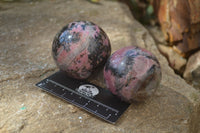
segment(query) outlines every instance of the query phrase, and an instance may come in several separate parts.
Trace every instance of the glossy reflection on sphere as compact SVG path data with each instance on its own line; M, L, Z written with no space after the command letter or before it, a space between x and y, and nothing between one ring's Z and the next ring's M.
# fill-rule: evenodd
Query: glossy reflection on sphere
M154 55L148 51L138 47L130 46L121 49L113 53L109 59L108 59L106 64L104 68L104 76L107 88L114 94L121 98L123 100L129 102L138 101L142 101L144 100L153 94L158 86L161 80L161 70L160 65L158 61Z
M55 61L57 65L60 69L61 70L66 72L68 76L79 79L84 79L88 78L95 69L99 66L105 63L108 57L110 56L111 50L110 42L108 37L106 34L100 27L93 23L88 21L77 21L68 24L55 36L52 47L52 54Z

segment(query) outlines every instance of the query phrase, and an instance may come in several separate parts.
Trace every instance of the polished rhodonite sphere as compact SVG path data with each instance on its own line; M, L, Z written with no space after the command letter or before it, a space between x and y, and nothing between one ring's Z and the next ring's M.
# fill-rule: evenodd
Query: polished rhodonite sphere
M142 101L144 100L153 94L158 86L161 80L161 70L160 65L158 61L154 55L148 51L138 47L130 46L121 49L113 53L107 61L104 68L104 76L107 88L115 95L119 97L123 100L129 102L138 101Z
M52 47L52 54L55 61L57 65L60 69L61 71L65 71L68 76L79 79L85 79L89 77L94 70L96 70L99 66L104 64L109 56L110 56L111 50L110 42L108 37L104 31L98 26L95 24L91 22L85 21L77 21L68 24L55 36Z

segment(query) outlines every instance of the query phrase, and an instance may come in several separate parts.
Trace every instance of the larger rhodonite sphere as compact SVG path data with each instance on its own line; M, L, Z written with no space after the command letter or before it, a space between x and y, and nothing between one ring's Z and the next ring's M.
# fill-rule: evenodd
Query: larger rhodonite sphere
M55 36L52 47L52 54L55 61L57 65L60 69L61 70L66 72L68 76L79 79L85 79L89 77L94 70L96 70L99 66L104 64L109 56L110 56L111 50L110 42L108 37L104 31L98 26L95 24L91 22L85 21L77 21L68 24Z
M121 98L123 100L129 102L138 101L142 101L146 99L152 95L155 91L159 84L161 80L161 70L160 65L158 61L154 55L148 51L138 47L130 46L121 49L113 53L107 61L107 62L104 68L104 76L107 88L114 94Z

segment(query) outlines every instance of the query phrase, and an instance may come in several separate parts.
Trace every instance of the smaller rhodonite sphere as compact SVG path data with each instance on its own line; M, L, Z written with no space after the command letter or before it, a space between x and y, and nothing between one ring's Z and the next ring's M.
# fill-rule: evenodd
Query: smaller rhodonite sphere
M110 42L108 37L106 34L100 27L93 23L88 21L78 21L67 24L60 32L58 32L54 39L52 47L52 54L55 61L60 70L66 72L67 75L73 78L80 79L85 79L89 77L98 67L99 66L104 64L109 56L110 56L111 50Z
M140 48L138 47L130 46L121 49L113 53L107 61L104 68L104 76L106 85L109 90L115 95L116 95L122 99L122 100L130 103L134 101L143 101L152 95L155 91L159 84L161 80L161 70L160 65L158 61L154 55L145 49Z

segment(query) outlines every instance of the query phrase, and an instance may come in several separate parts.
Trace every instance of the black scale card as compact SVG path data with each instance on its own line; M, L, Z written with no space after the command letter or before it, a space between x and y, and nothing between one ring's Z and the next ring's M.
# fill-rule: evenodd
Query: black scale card
M109 122L114 124L123 113L129 106L131 104L122 101L117 97L115 96L109 91L100 87L85 81L74 79L67 77L65 73L59 71L45 79L35 85L50 93L64 100L89 112Z

